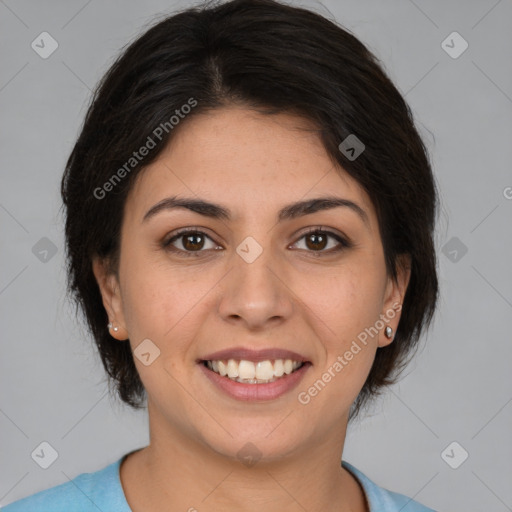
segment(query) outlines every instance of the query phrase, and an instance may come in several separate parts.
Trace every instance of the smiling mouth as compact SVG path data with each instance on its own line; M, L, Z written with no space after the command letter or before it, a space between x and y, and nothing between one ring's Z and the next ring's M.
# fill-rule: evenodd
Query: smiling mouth
M267 384L278 380L291 374L305 365L310 363L302 361L297 361L290 359L284 359L266 360L254 362L249 360L244 360L229 359L227 360L203 360L202 363L205 367L221 376L236 382L246 384Z

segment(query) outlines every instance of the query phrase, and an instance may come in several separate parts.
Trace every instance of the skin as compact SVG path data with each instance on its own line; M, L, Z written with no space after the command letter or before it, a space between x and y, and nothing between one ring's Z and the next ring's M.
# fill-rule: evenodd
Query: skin
M234 106L195 116L184 122L163 154L140 174L127 199L121 234L121 255L118 277L106 273L104 262L96 258L92 264L109 318L119 330L110 334L135 349L147 337L160 349L160 355L147 367L136 356L134 360L148 395L150 445L126 457L119 472L127 500L133 512L193 510L298 511L368 511L368 507L358 481L340 465L350 408L367 378L377 349L391 343L382 329L306 406L298 402L297 394L306 390L346 352L358 335L394 307L395 316L386 323L396 330L410 273L406 266L400 268L396 283L387 276L376 213L368 195L344 170L334 165L308 121L290 114L266 115ZM290 349L305 356L312 364L297 388L274 400L256 403L240 401L223 394L203 374L195 360L215 351L237 346ZM277 223L277 211L288 203L332 194L355 202L368 213L368 226L350 208L340 207ZM234 213L231 220L212 219L185 209L165 210L143 223L142 217L154 204L171 195L194 197L224 205ZM191 247L183 237L174 242L175 249L199 254L188 258L164 249L161 244L179 228L199 228L209 236ZM326 247L303 235L309 227L319 227L347 237L354 245L336 253L328 251L340 244L330 237ZM248 235L254 238L264 250L256 260L248 264L235 250ZM243 465L236 453L249 442L256 446L262 457L254 466Z

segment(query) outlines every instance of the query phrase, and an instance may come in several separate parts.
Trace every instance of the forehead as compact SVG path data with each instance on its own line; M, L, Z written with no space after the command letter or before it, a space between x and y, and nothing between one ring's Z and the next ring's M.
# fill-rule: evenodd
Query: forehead
M375 222L375 213L369 197L359 184L350 175L331 160L322 144L316 129L311 123L300 117L290 114L264 115L251 110L230 107L211 111L206 114L194 115L183 124L155 162L141 171L129 195L127 212L140 220L151 206L169 196L195 196L231 205L235 221L242 216L256 215L264 210L278 211L283 204L319 196L334 195L356 202L368 212L371 222Z

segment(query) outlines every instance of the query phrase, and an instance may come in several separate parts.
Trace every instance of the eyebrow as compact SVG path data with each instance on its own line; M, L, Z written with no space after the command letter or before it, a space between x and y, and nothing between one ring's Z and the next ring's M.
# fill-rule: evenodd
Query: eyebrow
M277 218L278 222L294 219L321 211L340 207L344 207L348 208L357 214L368 228L370 227L368 213L356 203L350 200L333 196L327 196L300 201L289 204L283 207L278 213ZM191 211L210 218L230 221L232 216L229 209L221 205L194 198L172 196L164 199L152 206L143 217L142 222L145 222L159 213L163 211L177 209L187 209Z

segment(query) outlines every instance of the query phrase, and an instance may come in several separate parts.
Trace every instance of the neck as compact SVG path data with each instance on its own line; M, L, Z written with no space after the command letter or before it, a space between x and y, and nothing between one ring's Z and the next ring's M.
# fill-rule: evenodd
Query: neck
M263 455L259 460L229 458L216 452L208 445L178 432L166 433L150 427L151 439L149 446L128 456L121 467L121 479L127 500L133 512L142 512L146 510L203 512L209 510L260 512L264 508L265 512L335 512L367 512L368 508L362 490L357 481L341 464L341 459L346 429L346 423L344 429L338 429L327 436L323 436L321 444L316 441L291 454L272 459Z

